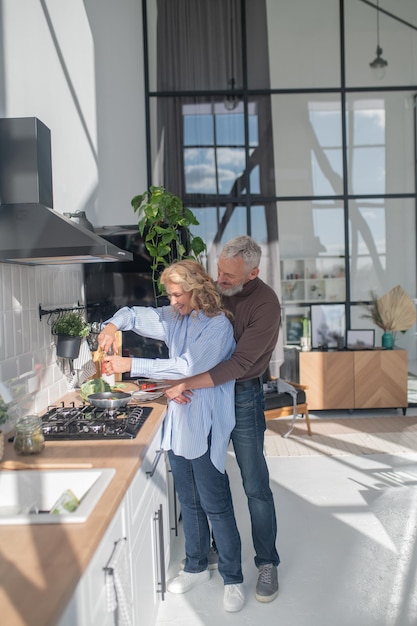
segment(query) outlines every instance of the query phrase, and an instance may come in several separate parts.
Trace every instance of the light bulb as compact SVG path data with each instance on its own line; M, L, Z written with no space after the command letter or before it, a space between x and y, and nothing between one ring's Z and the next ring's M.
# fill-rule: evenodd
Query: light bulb
M382 58L383 49L378 45L376 51L376 58L368 65L374 70L376 78L383 79L385 75L386 68L388 64L386 60Z
M225 108L229 111L232 111L236 109L238 105L239 100L237 96L233 95L227 95L224 100L224 104Z

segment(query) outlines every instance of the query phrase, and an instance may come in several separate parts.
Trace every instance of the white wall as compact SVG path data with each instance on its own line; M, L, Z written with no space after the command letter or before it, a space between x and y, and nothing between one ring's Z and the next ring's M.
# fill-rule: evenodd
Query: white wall
M51 130L54 208L61 213L85 210L90 221L96 226L136 223L136 217L130 205L131 198L146 189L145 129L141 0L72 0L68 2L57 0L0 0L0 64L0 117L37 117ZM62 396L68 389L67 379L56 359L54 342L46 316L39 320L39 304L46 309L70 306L84 301L82 267L77 265L57 267L21 267L0 263L0 380L12 389L24 412L39 412Z
M141 0L96 0L63 2L59 0L0 0L4 71L4 104L0 104L0 117L37 117L51 130L54 208L60 212L84 210L94 226L136 223L136 217L130 204L131 197L146 190L145 118Z

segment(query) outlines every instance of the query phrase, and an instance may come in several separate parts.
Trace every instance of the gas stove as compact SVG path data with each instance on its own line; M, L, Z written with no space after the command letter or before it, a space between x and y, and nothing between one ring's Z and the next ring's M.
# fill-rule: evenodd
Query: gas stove
M143 407L135 404L127 405L116 410L110 410L94 407L88 403L78 406L73 403L67 406L63 405L48 407L47 412L41 416L42 422L42 428L45 440L82 440L105 439L131 439L135 438L152 410L150 407Z

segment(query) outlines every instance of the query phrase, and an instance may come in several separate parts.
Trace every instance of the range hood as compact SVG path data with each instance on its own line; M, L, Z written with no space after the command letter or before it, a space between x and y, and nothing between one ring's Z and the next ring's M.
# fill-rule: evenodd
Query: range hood
M133 261L133 254L121 249L88 229L79 225L53 209L50 130L37 118L8 118L0 120L0 262L16 263L27 265L56 265L84 263Z

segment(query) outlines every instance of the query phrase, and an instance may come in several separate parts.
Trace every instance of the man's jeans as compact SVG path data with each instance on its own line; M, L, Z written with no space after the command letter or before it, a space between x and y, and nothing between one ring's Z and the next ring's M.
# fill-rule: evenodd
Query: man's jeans
M269 484L269 473L264 455L264 433L266 429L264 411L264 399L263 388L261 379L256 378L245 382L237 382L235 388L236 424L231 436L237 461L240 468L244 489L246 494L251 518L253 543L255 550L255 566L271 563L277 567L280 561L275 544L277 532L277 524L273 496ZM217 536L214 530L214 536L217 544Z
M192 460L188 460L169 451L168 455L181 508L185 540L186 560L184 570L188 572L197 573L206 570L208 565L207 556L210 545L210 531L207 518L210 522L214 533L219 557L218 568L225 584L237 584L243 581L241 565L241 542L235 519L228 477L226 473L219 472L210 461L209 450L201 457Z

